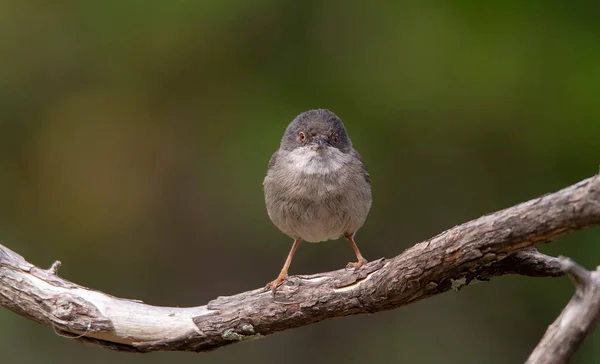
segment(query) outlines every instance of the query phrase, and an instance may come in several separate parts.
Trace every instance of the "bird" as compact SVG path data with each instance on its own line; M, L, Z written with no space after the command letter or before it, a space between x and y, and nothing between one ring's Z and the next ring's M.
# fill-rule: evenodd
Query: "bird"
M358 261L349 263L346 267L358 269L367 263L360 251L354 239L356 233L364 224L372 204L371 179L361 156L354 148L342 121L337 115L327 109L313 109L297 115L286 128L279 147L270 159L263 185L267 212L272 222L279 230L294 240L286 260L277 278L267 284L267 288L271 288L274 295L276 290L288 277L288 270L300 241L314 243L337 239L342 237L347 238Z

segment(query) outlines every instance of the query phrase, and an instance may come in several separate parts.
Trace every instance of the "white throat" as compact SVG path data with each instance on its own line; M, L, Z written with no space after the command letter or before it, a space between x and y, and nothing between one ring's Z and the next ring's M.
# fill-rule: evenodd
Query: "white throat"
M319 150L312 150L311 147L301 147L295 149L287 155L288 168L295 172L313 175L327 175L339 170L349 163L350 163L352 159L351 155L343 153L338 148L329 147Z

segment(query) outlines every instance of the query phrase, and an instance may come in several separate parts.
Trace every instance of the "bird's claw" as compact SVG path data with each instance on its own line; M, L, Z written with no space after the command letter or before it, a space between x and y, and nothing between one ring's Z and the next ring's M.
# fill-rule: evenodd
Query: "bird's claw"
M353 268L356 270L368 263L368 261L364 258L356 262L351 262L346 265L346 269L350 269Z
M271 289L273 295L275 295L275 293L278 287L286 280L288 276L286 275L279 275L276 279L268 283L266 287Z

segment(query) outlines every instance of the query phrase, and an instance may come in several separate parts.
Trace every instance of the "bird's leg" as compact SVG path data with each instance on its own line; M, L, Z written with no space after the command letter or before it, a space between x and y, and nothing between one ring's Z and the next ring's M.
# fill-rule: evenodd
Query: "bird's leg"
M287 273L292 260L294 254L301 240L297 238L294 242L285 262L284 265L276 279L268 283L267 286L271 288L273 293L274 294L278 286L282 284L287 277Z
M354 234L346 234L348 235L344 235L351 245L357 258L357 262L351 262L347 264L346 268L358 268L366 264L367 260L361 254L359 249L354 240Z

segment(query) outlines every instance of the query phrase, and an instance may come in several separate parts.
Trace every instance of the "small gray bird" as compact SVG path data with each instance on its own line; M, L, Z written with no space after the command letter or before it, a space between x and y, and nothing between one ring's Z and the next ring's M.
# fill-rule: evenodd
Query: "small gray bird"
M297 116L288 126L281 141L280 148L273 154L268 165L268 171L263 183L267 210L272 222L284 233L295 240L278 277L268 284L274 292L285 279L294 254L301 241L320 242L345 237L350 243L357 258L357 263L349 263L347 267L360 267L367 262L360 252L354 240L354 234L364 223L370 209L372 200L370 178L360 155L354 148L341 120L329 110L321 109L307 111Z

